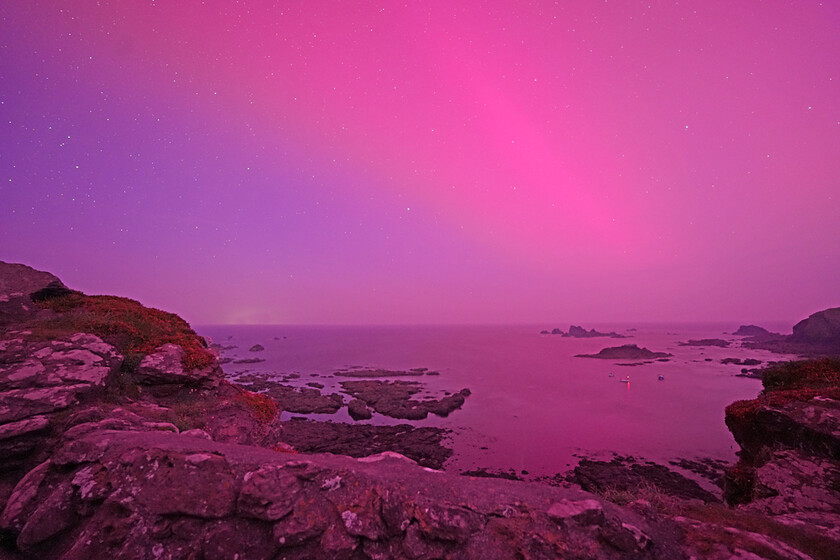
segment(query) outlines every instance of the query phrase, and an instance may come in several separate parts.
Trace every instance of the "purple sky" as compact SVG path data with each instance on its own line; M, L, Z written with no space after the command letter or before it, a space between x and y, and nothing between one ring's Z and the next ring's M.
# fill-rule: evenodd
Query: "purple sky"
M840 301L840 3L807 1L587 1L551 2L477 1L164 1L10 0L0 6L0 259L51 271L83 292L121 294L182 315L193 323L584 323L675 320L795 321Z

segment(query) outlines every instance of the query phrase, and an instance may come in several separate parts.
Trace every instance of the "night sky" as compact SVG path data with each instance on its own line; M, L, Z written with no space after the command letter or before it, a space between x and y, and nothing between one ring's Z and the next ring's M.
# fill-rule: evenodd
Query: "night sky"
M796 320L840 302L840 2L792 1L318 1L73 1L6 0L0 3L0 259L54 272L69 286L91 293L119 294L180 314L193 323L544 323L548 326L617 321Z

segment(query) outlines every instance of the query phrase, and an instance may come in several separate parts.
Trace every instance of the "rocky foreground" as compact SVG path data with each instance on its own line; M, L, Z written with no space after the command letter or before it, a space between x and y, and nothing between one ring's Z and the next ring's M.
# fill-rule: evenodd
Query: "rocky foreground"
M446 558L831 558L840 545L837 526L837 402L830 390L798 394L805 407L786 424L772 423L778 434L749 416L762 407L779 408L772 399L750 409L732 429L749 454L730 476L732 493L745 505L730 508L695 490L673 498L650 486L586 493L577 486L561 487L489 478L456 476L429 468L380 445L365 457L303 452L293 436L302 427L280 421L275 400L228 383L207 345L180 318L122 298L87 296L67 289L56 277L24 266L0 264L0 558L253 559L272 558L421 559ZM809 468L811 485L786 490L780 474L803 467ZM307 431L323 434L323 449L338 438L307 421ZM756 447L769 439L773 451L765 454ZM825 478L816 495L812 489L818 476Z

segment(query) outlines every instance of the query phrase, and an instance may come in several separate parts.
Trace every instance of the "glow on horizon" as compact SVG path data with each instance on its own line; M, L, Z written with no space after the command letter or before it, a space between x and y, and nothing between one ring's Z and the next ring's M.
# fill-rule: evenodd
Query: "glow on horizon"
M821 3L546 2L518 3L498 0L479 3L427 2L333 3L221 2L11 2L0 5L0 164L0 258L50 270L72 286L91 293L117 293L181 314L194 323L540 323L687 320L795 321L819 309L838 305L840 206L840 5Z

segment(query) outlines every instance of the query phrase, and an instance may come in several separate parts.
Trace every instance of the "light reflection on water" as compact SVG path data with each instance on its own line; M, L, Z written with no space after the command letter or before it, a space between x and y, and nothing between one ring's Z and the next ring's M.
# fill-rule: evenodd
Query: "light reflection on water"
M469 388L473 391L463 408L444 418L434 416L411 424L451 428L454 454L446 468L511 468L539 475L565 471L576 463L576 456L634 455L653 460L706 457L732 461L738 448L724 424L724 407L735 400L753 398L762 388L758 380L736 377L742 366L720 364L727 357L777 360L784 358L767 352L740 348L740 338L723 333L735 330L738 325L659 325L626 332L627 326L598 325L599 329L633 335L627 339L595 338L581 339L539 334L545 326L338 327L308 326L207 326L196 329L220 344L238 346L223 355L236 359L258 357L267 361L255 364L225 364L227 374L246 371L301 375L288 383L300 386L312 381L325 384L324 393L340 391L339 382L348 378L331 377L336 370L353 366L403 370L420 367L439 371L442 375L405 378L422 382L432 394ZM601 348L629 343L674 354L670 361L631 367L621 361L575 358L574 354L597 353ZM720 337L731 342L731 348L679 346L680 340ZM336 414L309 415L313 419L352 422L345 408ZM375 414L370 423L384 424L406 423ZM261 353L247 351L256 342L266 347ZM631 382L620 382L629 375Z

